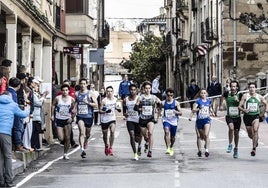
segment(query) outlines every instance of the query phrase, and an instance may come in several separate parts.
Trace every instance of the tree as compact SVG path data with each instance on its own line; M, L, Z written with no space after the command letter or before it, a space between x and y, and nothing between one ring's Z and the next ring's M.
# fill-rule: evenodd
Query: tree
M131 72L133 80L139 84L146 80L151 81L152 81L158 72L161 74L161 80L160 87L165 88L165 76L166 74L165 55L163 51L164 42L162 37L157 37L150 33L144 36L144 38L139 41L134 43L132 46L132 51L130 56L130 60L120 64L125 68L128 69L129 72Z

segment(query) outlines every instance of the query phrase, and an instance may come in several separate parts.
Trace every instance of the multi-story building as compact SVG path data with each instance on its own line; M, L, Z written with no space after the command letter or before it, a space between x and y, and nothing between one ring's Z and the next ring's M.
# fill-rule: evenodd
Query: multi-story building
M196 79L200 87L206 88L212 76L216 76L220 82L224 83L227 78L237 79L241 84L244 90L248 81L256 81L259 87L267 85L268 75L267 69L268 65L267 47L268 35L265 29L267 21L264 10L267 10L268 4L266 0L258 1L251 0L247 1L241 0L233 0L235 1L226 0L165 0L165 6L167 13L167 27L167 32L170 32L171 36L172 49L167 64L173 67L173 72L175 76L176 82L168 81L170 86L177 87L178 94L185 100L185 88L192 78Z
M50 89L49 85L51 82L52 77L56 77L59 85L65 79L72 77L80 78L85 77L89 78L91 82L94 82L97 88L103 81L104 69L103 58L102 54L102 61L98 61L91 65L90 49L95 49L104 48L109 42L109 27L104 18L104 0L78 0L74 1L60 0L0 0L0 62L4 59L10 59L12 62L10 76L16 76L17 70L17 66L24 65L27 72L32 75L41 77L43 79L47 89ZM50 122L48 114L47 119L47 139L51 138ZM50 115L51 104L51 100L46 100L46 112ZM101 58L101 53L98 57Z

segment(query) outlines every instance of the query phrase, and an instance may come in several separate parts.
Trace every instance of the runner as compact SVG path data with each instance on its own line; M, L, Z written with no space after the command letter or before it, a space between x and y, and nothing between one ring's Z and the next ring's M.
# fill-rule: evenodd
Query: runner
M211 113L213 113L212 104L211 100L206 98L208 94L207 91L205 89L201 89L200 92L200 98L197 99L194 104L192 112L194 113L196 112L197 113L196 126L195 131L196 129L197 139L197 143L198 151L197 155L200 157L202 157L201 146L201 140L204 140L205 142L205 146L204 144L205 150L205 156L208 157L209 155L209 150L208 152L210 142L209 135L211 124L210 112ZM189 119L191 122L191 117Z
M154 124L155 122L154 117L154 113L156 106L161 104L161 100L154 95L150 94L152 85L150 82L146 81L143 84L144 92L138 99L136 104L134 108L137 111L141 112L139 121L141 128L142 135L143 135L146 141L148 137L149 144L148 147L149 150L147 154L147 157L152 157L153 138ZM146 146L145 144L145 148L146 150Z
M91 129L93 122L93 108L97 106L97 101L95 97L87 88L88 82L87 84L87 79L83 78L79 79L80 91L76 92L76 105L77 109L76 114L76 120L78 125L79 131L79 141L82 152L81 153L81 157L84 158L86 157L86 153L85 150L88 144L88 140L90 136Z
M225 98L227 110L226 121L229 130L228 132L229 144L226 151L227 153L231 153L233 147L232 142L234 137L234 145L235 145L234 149L233 158L238 158L238 149L239 133L241 125L241 119L240 112L238 108L239 102L241 99L243 94L242 93L238 93L239 89L239 83L236 81L231 81L230 84L230 90L227 90L224 92L220 101L220 110L222 110L222 103Z
M176 134L178 123L179 117L177 116L182 115L182 113L181 108L179 102L174 99L174 90L170 88L169 87L166 91L166 100L162 101L162 106L164 110L163 117L162 116L164 132L165 133L164 137L167 149L166 150L166 154L168 154L171 156L175 155L174 154L174 150L173 146L175 142Z
M139 150L139 154L137 153L135 141L139 143L141 142L141 132L139 124L139 116L138 112L134 110L134 107L138 98L137 93L137 87L135 84L131 84L129 87L130 95L123 99L123 114L126 118L126 123L130 138L130 142L134 155L133 160L139 160L138 155L142 154L141 153Z
M69 94L69 85L65 84L64 83L61 87L62 94L57 96L56 97L53 102L51 114L52 114L51 119L51 120L56 122L58 139L61 141L65 140L64 141L64 152L63 159L68 160L69 158L67 155L70 144L71 123L72 123L74 116L72 112L72 110L74 106L75 100ZM55 118L54 116L55 113Z
M119 113L120 112L122 111L119 109L117 109L116 104L117 100L114 96L114 91L112 86L108 86L106 89L106 97L102 100L100 109L101 119L101 124L103 136L104 146L105 144L105 150L104 152L106 156L108 155L113 156L114 154L112 147L113 147L115 130L116 124L116 116L115 111L116 109ZM108 129L110 130L110 134L109 143L111 145L108 145Z
M252 143L253 147L251 152L251 156L255 156L256 154L256 149L258 145L258 136L259 122L260 108L259 106L261 102L265 104L266 108L265 112L268 112L268 108L267 101L260 95L256 93L256 83L250 82L249 84L248 82L248 87L249 93L247 93L243 94L242 98L239 104L239 110L243 111L244 114L243 119L245 125L247 130L248 136L251 140L252 138Z

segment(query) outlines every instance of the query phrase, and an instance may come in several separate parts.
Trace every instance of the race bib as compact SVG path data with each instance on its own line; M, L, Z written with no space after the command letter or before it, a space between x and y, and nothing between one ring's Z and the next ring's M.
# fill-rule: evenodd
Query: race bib
M257 112L258 110L258 104L256 103L248 103L248 106L249 112Z
M69 116L69 111L68 107L65 108L61 107L59 111L59 115L62 116Z
M88 114L88 106L86 105L79 105L78 108L78 114Z
M239 115L239 112L238 107L229 107L229 115L231 116L235 116Z
M203 119L209 117L209 107L205 106L199 110L199 115L200 119Z
M128 115L131 116L138 116L138 112L136 111L128 111Z
M175 115L174 110L168 109L169 110L165 110L165 117L170 118L170 117L174 117Z
M143 106L142 109L142 115L148 116L152 115L153 109L153 107L151 106Z

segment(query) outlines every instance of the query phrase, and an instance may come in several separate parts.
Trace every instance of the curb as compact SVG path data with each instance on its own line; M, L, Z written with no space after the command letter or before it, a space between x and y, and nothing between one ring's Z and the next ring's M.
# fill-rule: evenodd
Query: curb
M28 167L31 162L37 159L41 156L45 154L46 152L50 150L50 148L44 148L44 149L40 151L36 151L30 152L32 151L17 152L13 152L13 158L15 158L15 161L12 161L12 167L13 175L15 176L19 174L24 172L27 167Z

